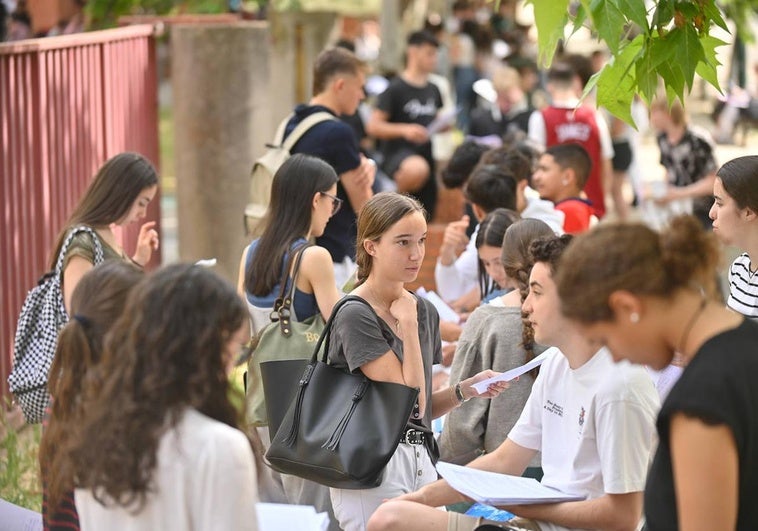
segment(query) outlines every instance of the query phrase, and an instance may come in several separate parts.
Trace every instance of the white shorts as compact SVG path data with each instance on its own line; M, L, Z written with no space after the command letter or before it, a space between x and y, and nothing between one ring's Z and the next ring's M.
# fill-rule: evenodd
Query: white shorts
M427 484L437 480L437 472L425 446L400 443L385 469L382 483L377 488L356 490L329 488L335 516L344 531L365 531L367 522L379 505L386 499L390 499L417 490Z

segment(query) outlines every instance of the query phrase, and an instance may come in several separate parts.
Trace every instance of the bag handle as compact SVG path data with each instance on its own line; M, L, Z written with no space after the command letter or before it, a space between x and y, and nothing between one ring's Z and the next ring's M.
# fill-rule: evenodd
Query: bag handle
M56 261L56 264L54 270L55 276L59 282L62 274L64 258L75 236L82 232L88 232L92 238L95 247L94 262L95 267L104 261L104 255L102 245L99 238L94 230L87 226L82 225L74 228L71 230L64 241Z
M335 116L325 111L321 111L312 114L299 123L290 134L283 142L280 142L280 146L288 152L290 152L292 148L308 130L319 123L329 120L336 120Z
M371 305L364 299L356 295L347 295L337 302L333 308L331 314L317 343L310 361L310 367L317 361L320 348L325 343L321 361L327 363L328 350L333 320L334 320L338 312L347 302L354 301L360 302L368 307L377 320L377 324L379 324L379 317Z
M290 324L291 316L291 309L294 298L295 288L303 252L312 245L307 241L292 251L280 283L280 293L274 304L274 308L270 316L272 323L278 319L281 333L286 337L290 336L292 332ZM285 289L288 279L290 282L289 289ZM289 274L292 267L292 275ZM294 269L292 265L294 260Z

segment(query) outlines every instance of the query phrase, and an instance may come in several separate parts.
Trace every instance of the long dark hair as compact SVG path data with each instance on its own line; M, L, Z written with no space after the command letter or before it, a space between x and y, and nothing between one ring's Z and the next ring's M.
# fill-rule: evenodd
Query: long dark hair
M193 408L206 416L237 428L240 416L230 400L225 356L228 342L247 319L246 308L233 287L214 273L199 266L176 264L161 269L146 278L132 292L122 315L106 338L105 353L98 381L92 379L86 390L85 416L75 444L70 454L76 486L90 490L100 503L113 502L126 508L136 502L140 508L154 486L153 477L157 462L157 449L163 433L177 425L185 408Z
M54 267L63 242L70 229L76 226L85 225L94 228L106 226L119 221L126 215L142 191L158 184L158 177L154 166L144 157L138 153L124 152L114 156L103 164L86 191L64 225L57 238L50 260L50 269Z
M281 267L284 257L295 241L306 236L310 228L312 216L312 199L317 192L326 192L338 181L338 176L332 167L321 159L303 154L295 154L280 167L273 178L270 203L263 222L263 232L257 244L253 258L245 273L245 290L255 296L267 296L279 282L282 274Z
M486 245L500 249L502 248L504 236L508 227L520 219L519 215L516 211L503 208L497 208L485 216L480 225L475 241L475 246L477 250L484 245ZM482 260L477 256L480 293L482 299L495 290L495 284L487 273Z
M85 380L101 360L103 340L107 331L122 313L128 294L143 276L141 270L122 260L109 260L97 266L82 277L72 295L71 306L73 318L61 331L58 338L54 359L50 369L48 387L53 399L48 423L41 440L39 454L40 467L46 487L48 514L52 514L59 506L66 492L73 488L73 476L66 452L71 441L72 428L79 425L84 412L80 395Z

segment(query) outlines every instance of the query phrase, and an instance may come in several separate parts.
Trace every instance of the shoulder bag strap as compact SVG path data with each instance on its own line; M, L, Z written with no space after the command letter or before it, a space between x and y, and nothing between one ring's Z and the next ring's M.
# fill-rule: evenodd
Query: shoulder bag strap
M296 283L303 253L307 248L311 246L310 242L306 242L292 251L280 283L280 293L275 303L274 312L272 312L272 319L274 313L278 317L281 333L285 336L291 335L291 328L290 324ZM289 289L285 290L288 279L290 283ZM292 274L289 273L292 268Z
M283 143L279 144L287 151L291 151L292 148L309 129L319 123L329 120L336 120L337 118L333 115L325 111L321 111L312 114L299 123L286 139Z

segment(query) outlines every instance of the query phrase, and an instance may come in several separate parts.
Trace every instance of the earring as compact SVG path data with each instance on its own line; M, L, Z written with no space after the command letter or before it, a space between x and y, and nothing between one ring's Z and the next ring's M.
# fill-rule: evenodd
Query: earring
M630 322L637 324L640 320L640 317L638 313L636 312L634 312L630 314Z

